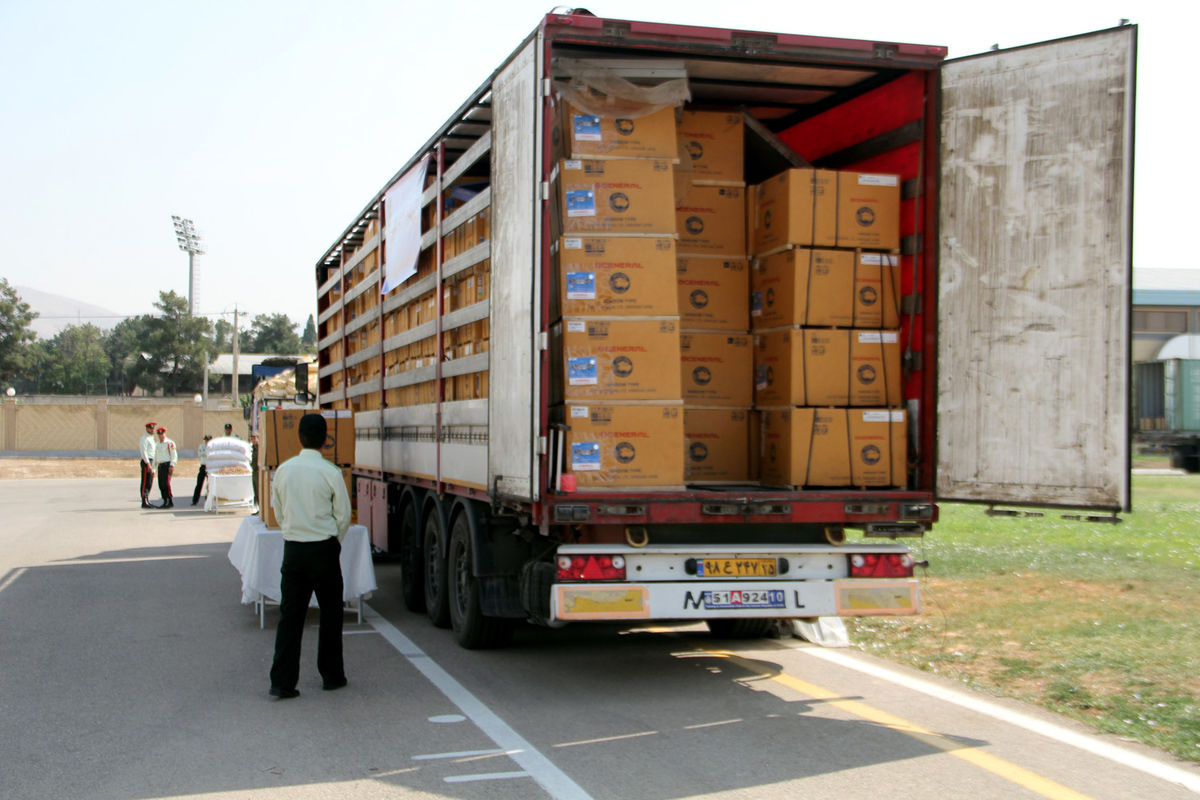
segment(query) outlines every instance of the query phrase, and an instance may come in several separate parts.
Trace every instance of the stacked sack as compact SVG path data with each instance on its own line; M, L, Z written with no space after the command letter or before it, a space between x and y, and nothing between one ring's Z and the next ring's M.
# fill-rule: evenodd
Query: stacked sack
M251 464L251 449L249 443L235 437L219 437L211 440L207 447L207 472L211 475L252 475Z

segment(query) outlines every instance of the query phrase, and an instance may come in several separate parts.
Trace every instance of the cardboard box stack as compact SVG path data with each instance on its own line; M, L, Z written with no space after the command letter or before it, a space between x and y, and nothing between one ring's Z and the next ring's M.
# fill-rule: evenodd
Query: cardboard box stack
M752 480L754 449L751 442L752 371L753 361L748 309L749 277L746 201L743 160L744 130L741 113L684 110L679 118L678 145L682 163L677 188L675 220L679 253L676 264L676 286L682 330L680 372L685 408L685 477L689 483L745 483Z
M257 450L258 481L257 492L261 519L270 528L279 527L276 512L272 506L270 491L276 470L281 464L299 453L301 449L297 429L302 416L313 411L309 409L278 409L264 410L259 418L259 442ZM357 502L352 483L351 467L355 456L355 434L352 410L322 410L321 414L326 418L327 428L326 442L322 450L323 457L341 468L353 510Z
M755 354L755 406L761 414L761 481L777 486L892 487L906 484L907 430L902 396L899 267L899 180L898 176L792 168L755 186L751 191L750 237L754 254L750 308Z
M626 103L621 116L591 113L559 97L558 123L551 135L558 159L551 176L556 200L551 216L555 234L551 342L552 361L551 390L554 420L566 427L562 471L574 477L578 490L631 489L677 489L683 485L683 410L680 373L663 365L680 363L680 324L675 279L676 256L674 163L677 155L674 108L631 114ZM603 99L592 94L592 109L603 109Z

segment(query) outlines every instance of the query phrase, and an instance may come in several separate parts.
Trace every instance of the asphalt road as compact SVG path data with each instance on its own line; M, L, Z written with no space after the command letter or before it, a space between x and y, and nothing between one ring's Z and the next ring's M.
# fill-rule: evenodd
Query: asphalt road
M182 505L171 511L139 510L134 480L0 480L0 799L137 798L756 798L1195 798L1200 792L1200 769L1023 706L973 694L961 687L846 650L826 650L792 639L742 643L712 639L699 627L574 626L558 631L522 628L509 649L487 652L462 652L449 634L402 610L395 564L377 564L378 585L361 626L349 615L344 639L349 688L323 693L315 667L315 611L306 636L299 699L277 702L266 695L276 612L267 610L268 630L260 630L252 607L240 605L240 581L226 554L244 512L209 514Z

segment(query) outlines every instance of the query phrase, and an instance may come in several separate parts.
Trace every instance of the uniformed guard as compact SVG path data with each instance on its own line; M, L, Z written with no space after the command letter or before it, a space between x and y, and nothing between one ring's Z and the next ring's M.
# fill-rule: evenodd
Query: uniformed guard
M140 466L139 485L139 490L142 508L151 508L148 499L148 493L152 489L154 478L153 464L156 447L155 431L156 423L152 421L145 424L145 432L139 443Z
M206 475L206 463L208 442L212 439L212 435L205 435L202 442L197 448L197 453L199 460L199 466L197 478L193 494L192 506L197 506Z
M154 463L158 476L158 482L163 502L159 508L174 508L171 484L174 467L178 460L178 454L176 445L174 441L166 437L166 427L157 427L158 438L154 456Z

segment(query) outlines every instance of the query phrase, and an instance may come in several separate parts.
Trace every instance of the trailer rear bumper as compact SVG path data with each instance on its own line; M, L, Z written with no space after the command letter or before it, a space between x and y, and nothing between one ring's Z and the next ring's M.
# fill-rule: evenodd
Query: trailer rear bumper
M913 578L852 579L801 581L606 583L555 584L551 590L552 621L646 620L738 618L785 618L825 616L912 615L920 612L918 581Z

